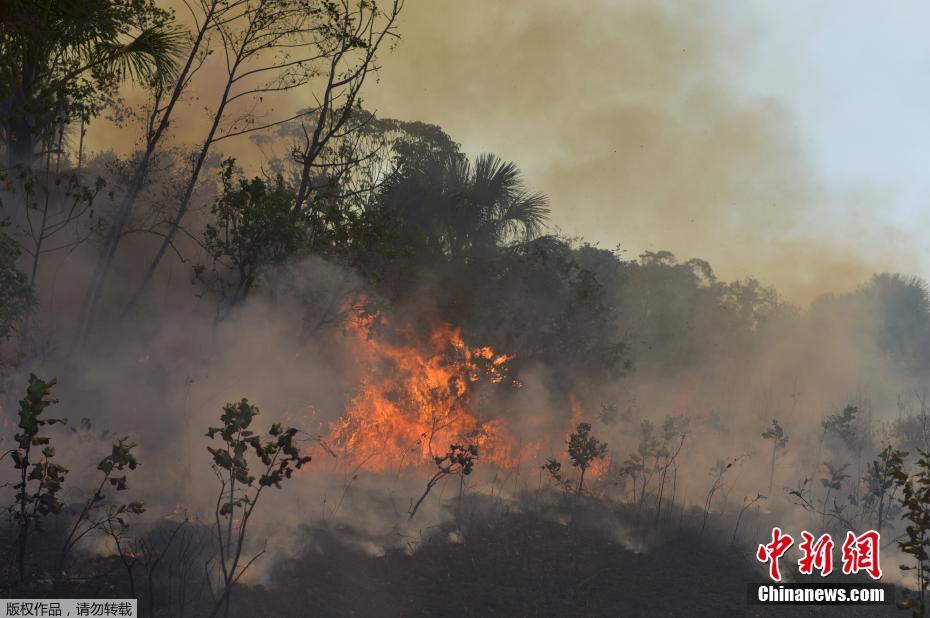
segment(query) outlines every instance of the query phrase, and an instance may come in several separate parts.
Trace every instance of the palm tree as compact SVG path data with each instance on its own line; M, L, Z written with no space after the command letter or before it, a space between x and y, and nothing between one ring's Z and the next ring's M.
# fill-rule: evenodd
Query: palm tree
M8 165L31 164L37 155L36 148L41 143L49 150L62 126L77 120L86 121L98 114L120 82L126 79L154 88L162 88L176 73L175 59L183 44L183 34L174 26L172 14L154 5L154 0L5 0L0 11L0 56L5 60L0 67L0 140L6 148Z
M400 166L397 173L385 183L382 199L394 209L408 231L429 254L442 255L452 260L467 259L493 253L497 249L516 242L532 240L542 232L550 212L546 198L543 194L526 190L520 171L513 163L503 161L493 154L482 154L472 163L461 153L439 155L417 165L412 169Z

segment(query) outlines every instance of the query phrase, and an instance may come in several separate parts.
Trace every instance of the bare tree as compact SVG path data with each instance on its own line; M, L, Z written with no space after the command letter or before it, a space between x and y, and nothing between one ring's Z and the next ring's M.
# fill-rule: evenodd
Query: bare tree
M395 0L384 11L372 0L347 0L318 4L304 0L250 0L240 16L212 20L222 42L226 72L225 84L214 109L210 126L202 143L177 211L164 235L164 239L127 308L131 309L147 288L189 208L204 162L213 145L225 140L266 130L295 121L300 123L305 140L294 148L292 155L300 170L294 202L294 210L308 209L315 192L322 187L315 183L329 143L358 129L358 125L347 123L358 106L360 92L367 76L378 69L376 55L386 37L397 38L395 23L402 7L402 0ZM264 101L276 94L318 84L322 80L322 94L313 94L317 106L283 118L274 116Z
M195 76L210 54L210 35L216 21L235 17L247 4L246 0L198 0L197 9L189 2L185 3L190 10L195 27L186 58L176 78L169 85L156 80L146 119L144 148L142 154L110 223L81 308L78 326L77 337L79 341L85 339L92 327L97 305L102 294L104 283L135 205L145 185L154 156L170 126L172 115Z
M35 291L42 257L48 254L72 250L89 238L92 227L74 225L91 213L95 200L106 184L99 176L91 187L84 185L77 173L61 173L64 125L59 125L57 145L54 149L55 158L54 171L51 163L53 148L46 149L44 170L40 174L26 166L17 166L15 179L25 206L18 232L21 249L29 258L29 285ZM32 315L31 306L27 306L19 332L20 353L29 339L30 322ZM57 239L64 232L70 232L71 236L66 239Z
M472 471L478 456L478 447L472 444L466 445L452 444L444 455L432 457L438 470L430 479L427 484L424 492L414 505L413 503L408 511L408 520L412 520L419 508L430 492L443 478L452 475L468 476Z

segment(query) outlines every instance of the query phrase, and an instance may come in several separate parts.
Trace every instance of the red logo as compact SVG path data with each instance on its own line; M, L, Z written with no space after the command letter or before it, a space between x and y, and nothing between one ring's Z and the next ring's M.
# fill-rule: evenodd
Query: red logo
M842 557L842 573L849 575L864 571L873 579L880 579L882 574L879 557L880 535L878 531L870 530L858 536L853 531L848 531L841 549ZM828 576L833 570L833 552L835 544L829 532L817 537L807 531L803 531L798 548L802 554L798 562L798 572L809 576L816 569L821 576ZM794 538L788 534L784 534L780 528L776 527L772 529L772 541L766 544L759 544L756 554L758 561L769 564L769 573L772 580L782 581L779 561L794 543Z
M842 547L843 563L842 570L844 574L854 574L862 570L868 573L870 577L877 580L882 576L879 560L880 534L876 531L870 530L857 537L852 531L847 532L846 539Z
M770 562L770 577L775 581L781 581L781 576L778 561L794 543L794 539L789 535L783 535L780 528L776 527L772 531L772 541L768 544L758 546L756 557L760 562Z
M812 575L814 567L818 570L821 576L828 576L833 570L833 554L834 542L829 534L824 534L814 541L814 535L804 530L801 534L803 541L798 545L803 555L798 561L800 574Z

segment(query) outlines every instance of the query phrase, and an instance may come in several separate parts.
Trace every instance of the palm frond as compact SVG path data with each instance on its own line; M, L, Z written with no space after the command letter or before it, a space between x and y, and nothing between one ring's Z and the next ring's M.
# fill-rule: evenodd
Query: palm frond
M548 203L548 198L542 193L528 193L522 192L508 203L500 218L500 222L503 234L507 237L522 236L524 241L537 237L544 229L551 213Z
M522 180L519 170L513 162L505 162L495 155L486 153L478 156L475 162L472 183L472 197L477 203L490 204L499 200L508 200L522 188Z
M116 41L101 42L96 46L100 64L109 70L113 71L123 79L127 78L158 86L164 86L176 78L178 70L177 60L182 50L186 36L184 31L173 27L153 26L142 30L130 41L123 43Z

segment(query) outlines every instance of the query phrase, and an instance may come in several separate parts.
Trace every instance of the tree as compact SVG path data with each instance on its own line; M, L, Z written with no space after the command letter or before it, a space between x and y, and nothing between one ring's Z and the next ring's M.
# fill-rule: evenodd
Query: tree
M832 509L830 503L831 494L840 490L844 481L851 476L845 472L852 464L844 464L840 466L834 466L828 462L822 462L827 469L828 474L819 479L825 491L825 495L823 501L822 526L825 531L828 527L827 521L829 516L845 523L841 515L846 505L840 506L834 497Z
M243 398L240 402L226 404L221 415L222 427L210 427L206 435L211 439L221 438L220 447L207 447L213 459L213 467L222 485L216 499L215 522L219 556L219 563L223 587L210 614L211 618L223 610L228 617L233 587L255 561L263 554L264 549L240 566L248 525L265 488L273 486L280 489L282 482L292 477L294 471L311 461L311 457L301 455L297 440L298 430L274 422L265 437L249 429L260 410ZM258 478L252 474L253 468L258 468Z
M163 564L178 558L185 560L193 557L189 554L183 555L192 549L190 545L191 539L188 528L192 519L185 514L179 517L174 514L163 518L154 528L144 535L129 536L124 533L127 527L122 517L110 519L104 524L103 528L115 545L117 556L126 571L131 597L138 599L140 607L147 600L147 616L156 616L156 575ZM145 576L146 589L144 594L138 596L135 575L135 565L141 565ZM163 592L161 601L171 607L172 603L171 594ZM170 554L176 540L180 540L183 547ZM181 613L183 613L184 604L183 595L179 602ZM182 589L190 582L180 582Z
M193 78L211 54L209 47L210 33L215 30L217 21L222 24L229 18L235 19L243 4L242 0L202 0L198 3L201 13L194 16L197 29L191 40L183 65L172 83L157 82L153 90L149 109L146 119L143 151L127 185L126 190L113 214L80 311L77 337L80 341L89 335L106 278L137 201L145 186L157 151L168 131L172 116Z
M126 526L125 517L130 514L137 515L144 512L144 505L136 501L123 504L107 504L105 490L109 486L119 493L128 489L126 470L134 470L140 465L133 452L136 445L126 438L122 438L112 445L110 454L101 459L96 468L101 472L100 481L90 496L83 504L64 542L59 559L59 572L65 569L68 555L82 538L97 530L107 530L116 526ZM113 476L117 472L123 472L122 476Z
M250 180L235 176L234 160L225 161L222 171L222 192L210 210L215 220L206 226L203 235L203 245L212 261L209 267L202 265L195 266L195 278L218 292L220 298L215 315L215 322L223 320L238 305L245 300L256 283L271 270L280 266L307 248L309 230L306 213L292 208L294 193L285 186L281 176L270 184L257 177Z
M915 571L916 581L916 592L906 596L912 597L896 602L899 609L914 609L913 616L926 617L926 593L930 580L927 573L930 568L930 557L927 552L930 545L930 452L918 451L919 458L916 463L916 473L910 474L904 469L903 461L895 461L890 468L896 485L903 491L900 500L903 510L902 518L907 520L904 538L896 541L902 552L911 556L915 566L900 565L901 571Z
M603 459L606 455L608 448L606 443L598 441L594 436L590 435L592 424L583 422L578 424L575 431L569 437L567 442L569 458L573 466L579 468L580 472L576 491L576 495L581 495L583 487L585 473L595 461Z
M856 469L856 477L860 478L862 474L862 452L870 438L871 429L866 420L859 415L859 407L854 405L846 405L841 413L829 415L822 423L824 437L838 438L849 454L855 457ZM854 483L854 492L851 496L851 503L858 506L860 498L859 491L859 483Z
M19 471L20 481L14 485L15 499L10 511L18 528L17 553L17 566L20 579L24 580L26 576L26 558L28 541L31 530L42 532L42 522L46 516L59 514L63 506L59 496L68 469L52 461L55 456L55 449L50 444L50 439L40 433L43 427L64 423L64 419L43 417L44 410L58 401L52 397L51 390L56 383L56 379L45 381L30 373L26 395L19 403L19 432L14 436L17 446L10 452L15 469ZM42 447L39 454L35 454L35 447Z
M761 435L765 440L772 440L773 445L772 452L770 470L769 495L771 495L774 479L775 464L778 454L786 448L788 441L788 437L777 420L773 418L771 426L764 431Z
M8 221L0 220L0 341L6 340L29 311L34 301L33 290L29 283L27 275L19 270L16 266L20 256L20 249L17 243L4 232L5 228L9 225Z
M896 449L889 445L878 454L878 459L872 461L867 467L867 474L865 478L867 492L863 500L863 507L868 510L874 509L874 529L880 532L887 526L888 512L894 505L895 492L898 488L894 481L894 471L901 468L907 455L905 451Z
M516 240L530 240L539 234L549 215L546 196L526 190L519 170L516 165L489 154L479 155L473 164L464 155L457 153L444 153L400 166L394 175L386 179L380 199L389 205L404 224L408 241L421 250L425 257L442 257L456 261L488 255Z
M681 262L668 251L645 252L634 260L621 260L617 252L585 246L577 259L580 266L593 272L605 288L605 300L614 308L624 329L637 335L629 340L631 356L637 358L637 366L642 371L671 375L710 364L730 366L734 372L777 320L795 316L791 307L779 301L776 292L751 279L728 283L718 280L710 265L705 260L693 259Z
M28 286L34 291L37 286L40 263L44 255L64 251L70 251L88 239L93 231L92 225L82 230L77 224L83 219L92 217L95 200L106 184L99 176L92 187L85 186L76 173L60 173L61 152L59 148L55 170L51 171L51 152L46 155L45 168L39 175L30 167L18 166L14 178L21 192L20 199L25 207L18 235L23 253L30 259ZM32 305L27 305L21 324L19 352L25 354L28 340ZM58 239L65 233L70 233L70 238Z
M576 390L580 382L616 379L631 367L624 338L628 336L600 276L580 263L578 250L570 241L550 236L542 236L531 241L500 248L495 255L468 258L465 262L451 263L435 259L431 266L422 265L426 275L441 280L456 280L457 286L436 286L437 304L447 320L462 325L468 332L500 349L520 349L519 362L541 362L552 369L552 378L557 387L565 391ZM418 282L407 283L414 299L422 291Z
M299 170L292 206L297 211L313 209L312 199L328 185L316 186L317 172L328 165L323 158L332 139L352 134L354 128L346 122L360 106L360 93L368 75L377 69L377 53L384 39L396 37L395 21L402 8L402 0L394 0L385 11L370 0L350 0L311 2L304 0L238 0L237 15L205 18L219 34L226 61L226 81L212 113L212 121L199 149L176 214L169 223L162 242L129 305L133 307L150 282L189 208L194 189L207 156L215 143L263 131L294 121L301 123L304 140L293 147L292 158ZM260 111L274 95L316 84L319 77L324 77L322 92L314 94L318 106L284 117L269 118ZM101 266L104 275L112 258L110 254ZM99 296L102 280L94 285L94 298ZM92 318L95 299L88 308ZM231 106L237 109L227 118Z
M650 481L659 468L660 451L663 447L656 435L654 422L643 419L640 426L642 436L637 446L636 452L623 462L621 470L621 477L629 476L633 482L633 501L638 504L637 513L637 522L641 517ZM637 479L640 479L640 488L638 497L636 490ZM653 459L650 465L649 459Z
M562 474L562 463L553 457L548 457L540 469L547 473L547 478L563 491L567 496L572 490L570 481L564 478Z
M154 0L11 0L6 3L7 18L0 33L0 54L5 60L0 70L0 139L6 148L8 167L32 164L40 143L46 151L53 146L59 128L76 120L86 122L98 114L120 82L127 78L142 84L163 86L174 74L174 58L180 46L180 35L174 28L171 13L156 6Z
M724 478L727 472L741 459L748 456L744 455L728 461L718 459L715 464L710 470L710 474L714 480L706 495L703 510L702 524L699 533L699 539L703 538L703 533L708 522L714 498L717 493L725 488L725 482Z
M661 472L660 484L657 493L655 522L657 527L660 525L661 507L665 491L666 481L669 469L673 466L684 445L687 436L689 423L687 417L680 417L668 416L663 423L663 442L658 452L662 459L662 463L657 465ZM677 445L672 448L675 437L679 439ZM674 504L675 497L673 489L672 504Z
M466 445L452 444L445 454L432 457L438 469L428 482L424 492L414 505L410 507L408 520L412 520L420 506L433 488L444 478L451 475L468 476L473 470L478 454L478 447L472 444Z
M758 492L755 496L745 496L743 500L743 504L738 514L734 527L733 533L731 537L731 543L737 544L739 527L742 519L746 511L760 501L768 498Z
M925 281L918 278L886 273L873 275L870 283L859 290L859 294L872 310L877 312L877 340L882 349L900 359L912 368L927 367L930 360L928 349L930 342L930 291Z
M862 427L857 418L859 411L858 407L853 405L846 405L841 413L830 415L821 422L825 435L835 435L848 450L852 454L859 454L864 444L865 435L867 428Z
M882 351L903 363L910 371L923 371L930 365L930 296L926 282L919 278L887 273L873 275L870 281L852 293L823 296L812 303L810 317L818 324L832 329L845 328L847 336L862 336L863 324Z

